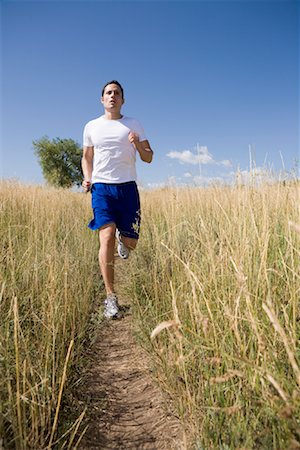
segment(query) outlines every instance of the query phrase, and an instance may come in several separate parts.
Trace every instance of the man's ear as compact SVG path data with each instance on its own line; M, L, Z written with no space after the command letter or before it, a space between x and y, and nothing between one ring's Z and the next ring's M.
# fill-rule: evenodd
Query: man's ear
M102 98L101 96L100 101L103 105L103 97Z
M123 97L122 99L122 104L126 103L125 102L125 99Z

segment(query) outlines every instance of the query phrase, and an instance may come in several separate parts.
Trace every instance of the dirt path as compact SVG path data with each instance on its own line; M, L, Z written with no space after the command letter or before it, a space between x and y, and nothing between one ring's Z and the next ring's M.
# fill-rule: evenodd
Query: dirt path
M89 427L80 444L79 450L92 449L120 449L133 450L137 449L166 450L184 450L183 436L177 419L167 412L167 403L159 389L151 378L148 357L135 341L133 334L131 314L127 313L122 319L104 323L99 329L96 339L88 355L89 366L85 378L84 392L89 400L89 407L87 413L87 420ZM120 304L124 304L124 300L120 299Z

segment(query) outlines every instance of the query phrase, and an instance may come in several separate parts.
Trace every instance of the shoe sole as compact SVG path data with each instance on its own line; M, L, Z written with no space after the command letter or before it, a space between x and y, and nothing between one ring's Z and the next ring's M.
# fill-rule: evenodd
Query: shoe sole
M121 253L119 249L119 245L118 244L118 249L117 249L119 257L122 259L128 259L129 255L129 250L128 253L124 255L124 254Z
M119 247L123 245L126 249L126 247L122 241L121 239L121 235L119 231L116 231L116 237L118 244L117 248L118 254L121 259L128 259L129 255L129 251L128 249L128 254L124 255L120 252Z
M128 256L121 256L118 252L118 254L120 258L125 260L129 258L129 254Z

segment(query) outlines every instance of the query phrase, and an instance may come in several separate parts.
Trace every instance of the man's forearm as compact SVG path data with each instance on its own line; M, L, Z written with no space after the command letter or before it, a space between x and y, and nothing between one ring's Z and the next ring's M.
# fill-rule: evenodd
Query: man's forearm
M90 159L83 157L81 161L82 170L84 178L87 181L91 181L92 175L93 163Z
M148 163L152 163L151 162L153 158L153 152L151 148L144 148L142 144L138 143L136 143L136 149L139 153L142 160L143 161Z

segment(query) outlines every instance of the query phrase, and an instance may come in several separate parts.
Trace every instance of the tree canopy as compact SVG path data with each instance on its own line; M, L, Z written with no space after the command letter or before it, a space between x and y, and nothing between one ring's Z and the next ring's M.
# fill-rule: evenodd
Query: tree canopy
M40 139L33 142L34 149L40 163L44 177L49 184L58 187L69 188L75 185L79 186L82 180L81 163L82 150L78 143L71 139L64 139L56 138L51 141L46 135Z

